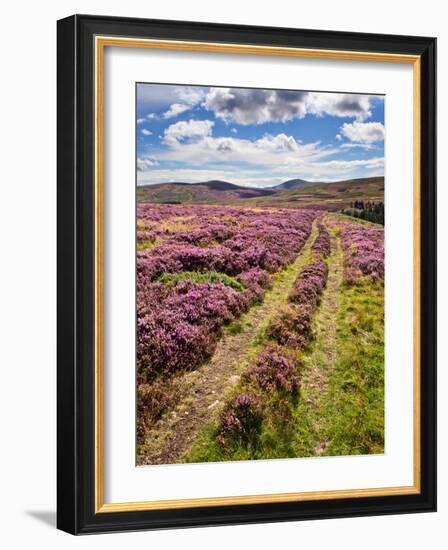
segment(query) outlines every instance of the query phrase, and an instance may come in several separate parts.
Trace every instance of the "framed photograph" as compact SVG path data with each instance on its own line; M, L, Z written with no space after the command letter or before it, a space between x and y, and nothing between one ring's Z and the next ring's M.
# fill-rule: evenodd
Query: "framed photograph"
M58 22L58 527L72 534L434 511L436 506L436 255L435 38L429 38L75 15Z

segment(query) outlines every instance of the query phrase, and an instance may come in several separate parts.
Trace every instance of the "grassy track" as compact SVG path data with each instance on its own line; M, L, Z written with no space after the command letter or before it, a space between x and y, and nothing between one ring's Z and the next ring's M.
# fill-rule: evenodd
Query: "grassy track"
M332 233L331 238L331 254L327 264L329 269L327 285L323 295L321 304L313 323L314 339L309 348L302 355L303 365L300 403L295 413L296 429L292 446L294 455L299 457L321 455L328 445L328 435L324 432L328 420L323 412L323 404L328 394L329 379L334 371L338 353L337 326L341 295L343 291L341 288L343 275L343 254L338 238Z
M313 322L314 340L300 355L302 362L300 397L298 403L269 397L265 405L265 417L257 445L246 447L242 446L224 451L216 444L217 423L216 417L209 419L193 446L183 457L185 461L193 462L323 456L383 453L384 447L384 284L365 279L354 286L347 286L343 281L343 254L337 233L332 229L331 234L331 254L328 260L329 271L327 285ZM252 345L252 349L258 350L264 340L264 332L258 331L257 346Z
M311 235L296 260L285 269L273 276L272 289L267 292L262 304L254 307L239 319L228 326L223 337L220 341L212 358L200 368L193 372L174 375L168 383L173 397L172 406L146 434L145 442L138 446L137 464L164 464L184 461L184 457L204 427L218 418L228 394L232 392L239 381L241 373L245 371L252 360L256 355L264 339L264 333L272 317L287 304L288 294L299 272L310 256L310 248L317 234L317 225L314 221Z
M307 354L303 356L305 366L303 374L302 398L297 411L297 427L294 446L296 456L335 456L380 453L384 451L384 285L367 279L352 287L342 283L343 256L338 240L333 236L333 253L329 263L329 279L320 310L315 321L316 338Z
M326 420L324 431L324 439L327 443L324 449L323 455L371 454L384 452L384 290L383 284L366 281L344 291L338 318L337 343L337 360L333 371L329 379L328 391L322 405L322 413Z

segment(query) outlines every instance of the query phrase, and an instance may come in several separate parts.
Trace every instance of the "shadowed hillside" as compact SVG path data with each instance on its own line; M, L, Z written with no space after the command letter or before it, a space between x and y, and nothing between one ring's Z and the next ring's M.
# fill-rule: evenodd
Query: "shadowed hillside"
M192 184L180 182L172 183L168 183L140 186L137 189L137 201L140 203L150 202L155 203L178 204L187 203L205 204L214 203L232 203L241 199L245 199L270 196L276 192L274 189L258 189L238 186L228 182L216 180Z

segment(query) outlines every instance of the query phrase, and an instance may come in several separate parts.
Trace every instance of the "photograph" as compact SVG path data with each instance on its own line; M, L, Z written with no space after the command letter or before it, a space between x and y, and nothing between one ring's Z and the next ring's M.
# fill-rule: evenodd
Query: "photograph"
M384 346L385 216L385 95L342 91L245 88L138 81L135 85L136 293L136 364L127 367L136 371L136 466L385 454Z
M58 304L57 317L57 528L72 534L101 533L429 512L436 510L436 38L367 32L267 26L244 24L74 14L58 20L57 67Z

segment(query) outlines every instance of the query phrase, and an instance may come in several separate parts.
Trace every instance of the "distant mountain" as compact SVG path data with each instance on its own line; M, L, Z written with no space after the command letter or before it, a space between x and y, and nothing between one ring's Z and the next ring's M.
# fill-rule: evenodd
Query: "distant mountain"
M218 180L209 180L209 181L193 183L181 182L169 182L173 185L192 186L205 186L212 190L222 191L236 189L240 188L240 186L226 181Z
M243 199L247 199L270 196L276 192L274 189L267 189L244 187L233 184L229 182L217 180L210 180L210 181L195 183L177 182L157 184L142 186L137 187L137 202L149 202L174 204L189 203L231 203Z
M294 179L288 180L271 188L271 189L278 190L287 190L306 187L316 185L316 182L311 182L301 179L298 178Z

